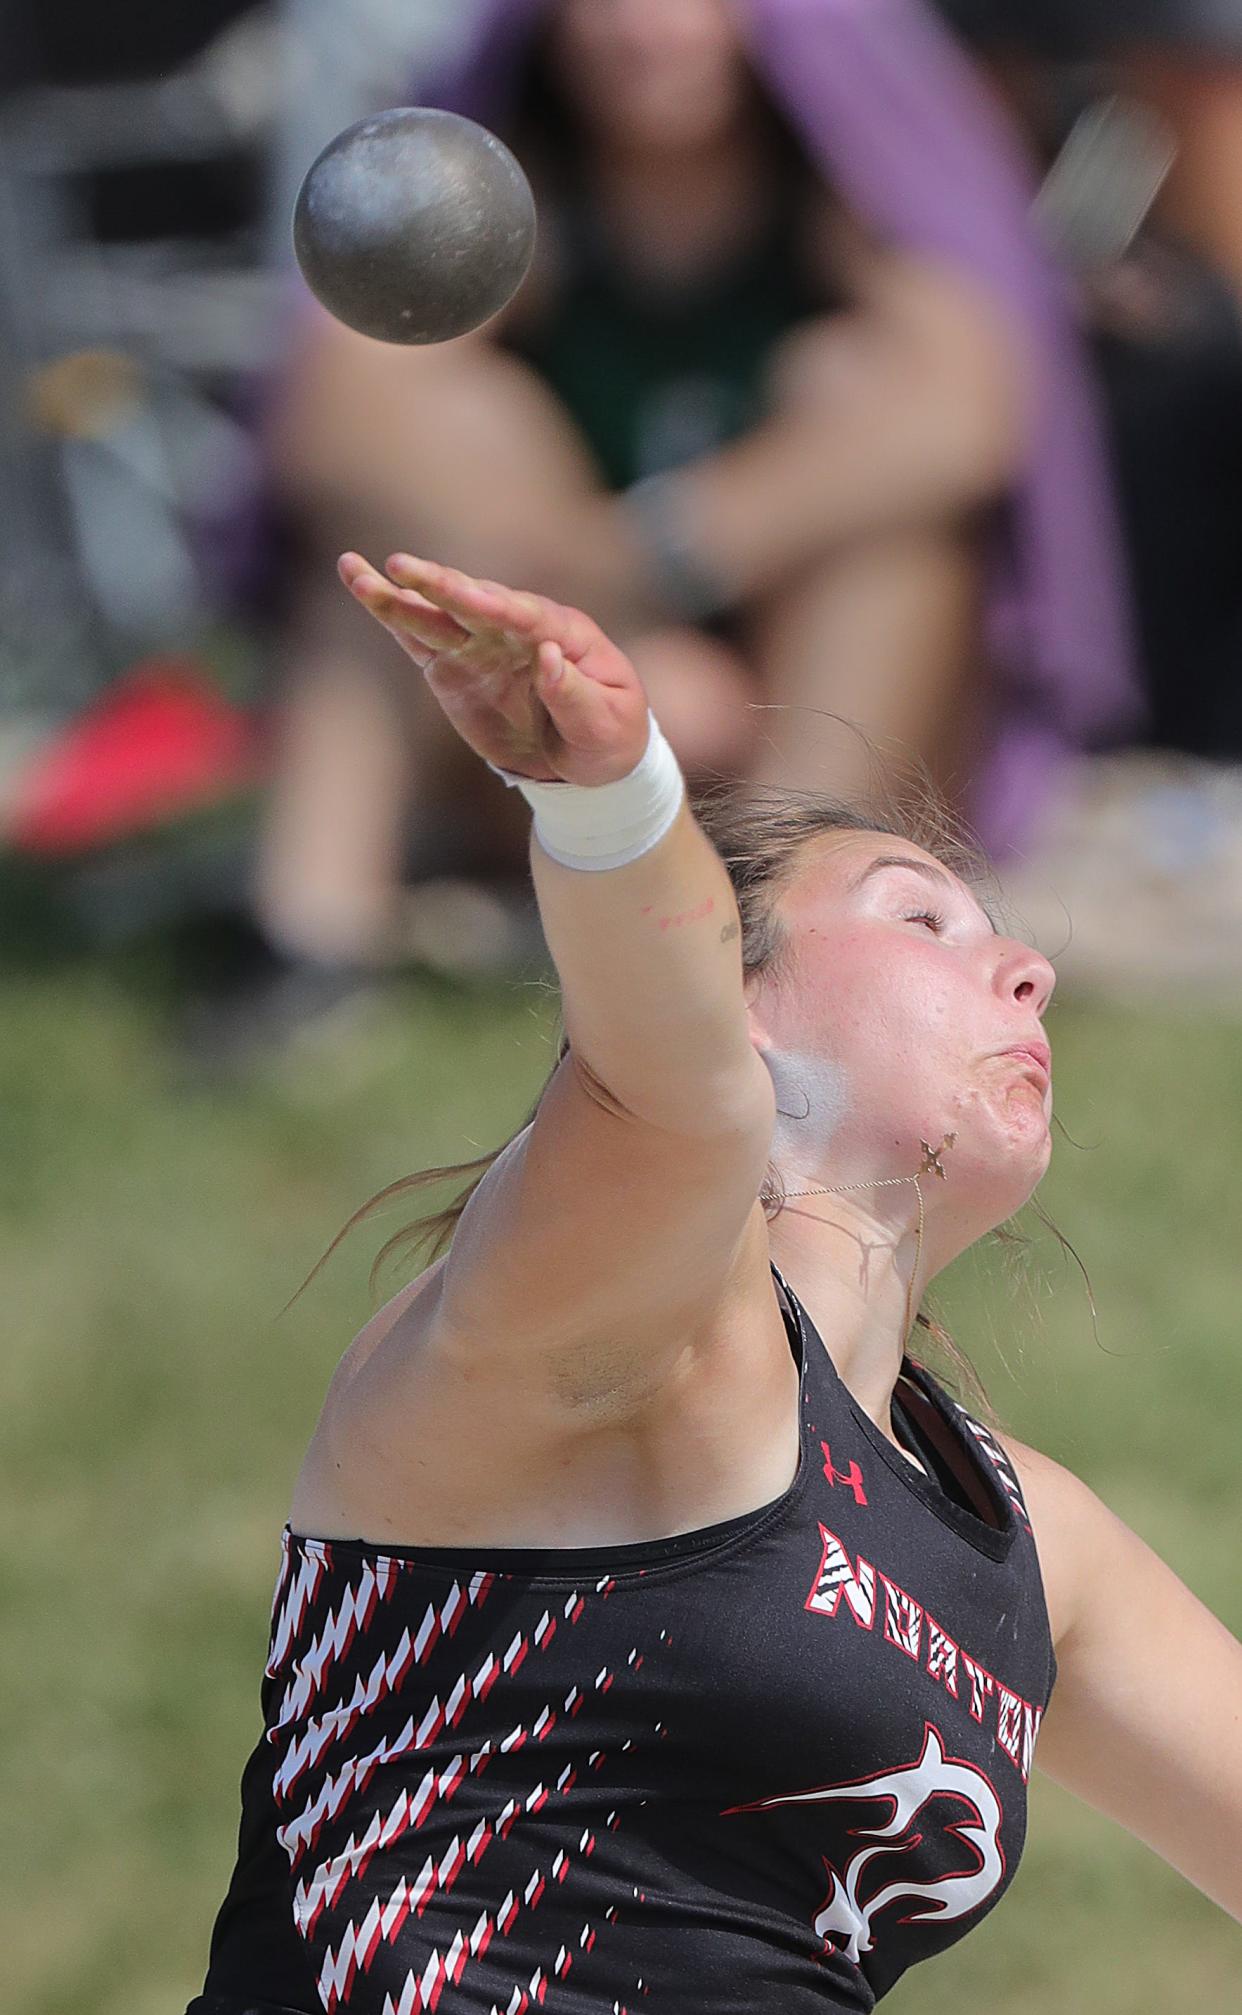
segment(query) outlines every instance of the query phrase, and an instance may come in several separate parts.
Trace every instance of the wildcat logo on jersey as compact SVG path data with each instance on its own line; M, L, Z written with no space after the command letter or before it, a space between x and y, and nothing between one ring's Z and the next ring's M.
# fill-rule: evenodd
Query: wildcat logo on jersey
M849 1837L863 1843L838 1865L823 1857L830 1887L812 1926L830 1951L840 1950L852 1964L875 1948L874 1922L890 1904L900 1901L923 1905L902 1913L902 1924L957 1920L985 1904L1003 1882L1007 1865L999 1837L1004 1813L989 1779L973 1765L947 1755L939 1731L927 1721L922 1752L915 1762L864 1778L729 1808L729 1813L758 1812L794 1804L831 1803L851 1805L882 1802L892 1806L889 1818L879 1824L863 1822L849 1826ZM962 1843L973 1855L976 1866L917 1880L932 1829L927 1822L910 1838L912 1824L933 1799L952 1799L969 1808L965 1816L942 1819L940 1837ZM892 1871L890 1858L902 1855L915 1858L908 1875ZM872 1885L871 1870L889 1856L877 1887Z

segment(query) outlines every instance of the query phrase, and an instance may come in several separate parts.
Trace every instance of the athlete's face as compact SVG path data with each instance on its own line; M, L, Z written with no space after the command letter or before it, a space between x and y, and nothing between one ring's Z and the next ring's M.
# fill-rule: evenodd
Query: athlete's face
M554 20L553 57L574 101L602 142L657 152L716 141L730 132L745 103L748 76L740 40L726 0L562 0Z
M923 1140L935 1147L950 1132L957 1140L944 1157L947 1181L924 1184L929 1203L950 1210L966 1242L1021 1207L1044 1172L1050 1155L1051 1062L1042 1023L1055 981L1046 959L1020 941L999 935L971 889L919 847L882 833L834 833L810 843L778 908L788 937L788 958L780 976L767 976L751 988L755 1038L773 1070L778 1096L777 1161L797 1175L824 1182L907 1175L919 1168Z

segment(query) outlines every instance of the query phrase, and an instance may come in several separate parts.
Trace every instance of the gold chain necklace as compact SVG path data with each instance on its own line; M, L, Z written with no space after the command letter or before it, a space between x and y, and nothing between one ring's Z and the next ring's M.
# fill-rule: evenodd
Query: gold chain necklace
M942 1180L946 1180L946 1171L940 1158L944 1151L955 1146L956 1132L945 1135L939 1147L934 1149L926 1140L920 1140L924 1160L919 1170L910 1176L828 1186L819 1186L785 1193L786 1200L819 1195L833 1195L867 1189L903 1186L909 1183L914 1183L918 1200L918 1217L915 1260L907 1290L904 1315L903 1342L909 1336L912 1325L912 1299L921 1259L925 1226L925 1203L921 1180L922 1175L933 1174Z

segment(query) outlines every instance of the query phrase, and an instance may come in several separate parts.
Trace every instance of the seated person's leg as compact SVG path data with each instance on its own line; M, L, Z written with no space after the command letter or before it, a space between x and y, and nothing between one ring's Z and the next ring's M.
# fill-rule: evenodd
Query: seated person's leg
M783 394L770 428L733 451L736 477L749 464L749 489L732 494L702 478L703 521L738 544L744 508L758 520L752 554L768 542L772 559L748 600L755 667L770 714L761 717L760 773L764 780L844 791L866 789L872 764L863 742L833 722L817 730L806 709L841 715L890 748L895 766L921 760L952 797L963 798L981 746L990 698L982 639L984 555L990 504L1002 498L1023 453L1020 396L991 316L947 275L925 276L893 261L871 301L852 313L798 330L774 365L774 382ZM777 566L773 537L784 512L794 565Z
M693 789L696 784L741 778L752 772L755 752L761 742L763 716L755 711L754 703L762 697L746 656L738 646L715 634L687 627L648 630L627 642L627 651L646 688L651 705Z
M600 476L587 445L558 399L532 368L480 335L418 350L374 343L317 316L270 434L277 479L313 540L328 520L328 547L353 515L362 514L362 530L392 538L382 551L412 548L481 577L520 582L587 607L605 626L615 626L633 585L599 536Z
M352 546L382 558L392 550L414 549L485 575L564 592L550 560L568 540L577 507L594 490L594 469L555 402L523 366L474 339L417 353L372 343L316 317L270 433L277 481L299 531L301 552L277 727L277 765L261 843L255 902L265 934L284 952L324 961L382 964L400 948L400 885L408 841L491 834L498 856L517 869L524 859L526 821L502 790L461 759L460 745L414 671L355 607L335 578L336 554Z
M898 774L921 762L948 803L964 808L966 788L981 751L982 707L986 683L980 656L981 562L976 540L966 531L946 525L871 537L826 558L765 604L754 625L754 641L768 713L762 714L757 775L769 783L864 797L890 774Z

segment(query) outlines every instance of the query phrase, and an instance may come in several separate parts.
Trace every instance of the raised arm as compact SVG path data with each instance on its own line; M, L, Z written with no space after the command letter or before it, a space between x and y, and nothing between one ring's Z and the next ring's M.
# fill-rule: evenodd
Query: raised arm
M747 1036L736 903L722 863L683 803L666 835L631 863L598 872L562 866L533 841L532 866L544 931L560 978L570 1050L531 1127L495 1165L463 1217L444 1276L441 1303L445 1323L462 1338L496 1337L494 1347L581 1353L595 1342L610 1356L626 1336L652 1375L719 1300L748 1227L757 1265L763 1224L756 1205L775 1114L770 1081ZM413 656L457 732L489 764L537 781L592 791L630 776L644 755L650 726L645 694L628 660L583 613L405 556L392 560L384 577L355 554L340 565L347 586Z

